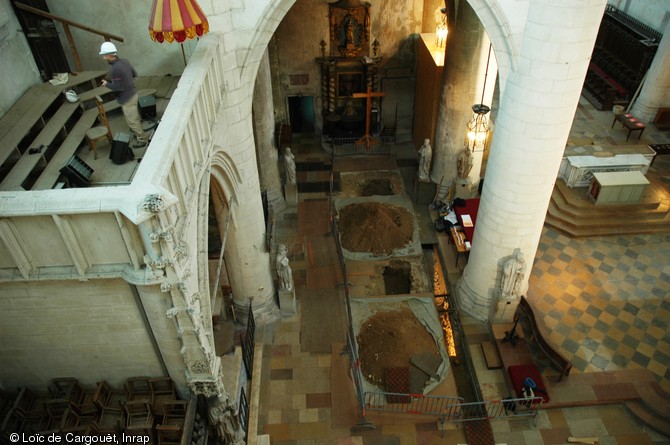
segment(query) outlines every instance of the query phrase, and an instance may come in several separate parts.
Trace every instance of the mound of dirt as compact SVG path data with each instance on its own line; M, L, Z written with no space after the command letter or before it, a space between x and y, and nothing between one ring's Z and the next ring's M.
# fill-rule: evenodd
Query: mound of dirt
M381 388L385 387L385 369L407 367L411 366L410 360L412 356L427 353L432 353L439 358L437 346L432 336L413 314L408 307L398 311L376 313L363 323L357 338L359 349L359 354L363 376L371 383Z
M413 231L413 221L411 213L403 208L381 203L355 203L340 209L338 226L343 247L352 252L368 252L376 255L389 254L411 242Z

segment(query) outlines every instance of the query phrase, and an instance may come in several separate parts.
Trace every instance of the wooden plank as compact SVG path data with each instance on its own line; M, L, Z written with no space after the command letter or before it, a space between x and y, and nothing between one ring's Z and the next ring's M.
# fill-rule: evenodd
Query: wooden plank
M65 102L60 108L30 145L31 148L36 148L42 145L51 145L58 133L62 130L77 108L79 104L75 103ZM0 190L14 190L22 184L42 158L46 163L45 153L32 154L27 150L0 184Z
M492 342L488 341L481 342L481 346L488 369L497 369L502 368L502 361L496 347Z
M109 88L101 86L98 87L93 89L79 94L79 102L82 103L89 100L93 100L97 95L104 99L104 96L114 93Z
M10 155L18 149L18 145L29 132L32 127L40 120L45 112L62 92L75 86L105 74L103 70L82 72L75 76L71 74L66 84L54 86L47 82L32 88L30 92L30 98L25 100L21 99L16 103L20 103L16 110L12 107L7 114L12 115L15 111L19 117L13 116L8 117L7 123L4 123L6 116L3 116L0 132L3 136L0 140L0 163L4 163Z
M86 131L92 127L98 117L98 109L90 109L85 111L75 126L70 132L35 183L31 190L38 190L51 189L57 181L60 174L60 170L76 152L84 138ZM104 104L105 110L108 112L121 107L119 103L115 100Z
M156 97L161 98L165 98L167 95L171 87L173 82L172 83L173 77L171 76L163 76L159 81L158 85L156 88Z

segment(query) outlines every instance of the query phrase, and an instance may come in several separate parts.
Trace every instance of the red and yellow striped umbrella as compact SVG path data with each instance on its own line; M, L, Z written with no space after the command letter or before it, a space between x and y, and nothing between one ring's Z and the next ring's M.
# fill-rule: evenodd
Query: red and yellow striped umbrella
M197 36L201 36L209 31L208 21L204 13L195 0L153 0L149 25L149 32L152 40L162 43L166 40L169 44L175 40L180 43L187 39L192 39Z

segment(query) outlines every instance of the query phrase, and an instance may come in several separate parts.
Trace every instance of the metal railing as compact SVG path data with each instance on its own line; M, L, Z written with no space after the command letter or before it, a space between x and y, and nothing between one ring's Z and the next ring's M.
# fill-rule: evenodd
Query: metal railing
M251 302L249 305L246 333L245 338L241 340L242 356L248 378L251 379L253 372L253 367L255 343L254 337L255 335L255 322Z
M354 137L352 138L333 138L331 141L331 149L334 156L357 155L367 155L390 154L390 149L387 143L386 145L381 137L371 137L369 143L366 143L361 137Z
M245 433L245 441L248 435L249 405L246 396L244 388L241 388L239 402L239 408L238 412L241 425Z

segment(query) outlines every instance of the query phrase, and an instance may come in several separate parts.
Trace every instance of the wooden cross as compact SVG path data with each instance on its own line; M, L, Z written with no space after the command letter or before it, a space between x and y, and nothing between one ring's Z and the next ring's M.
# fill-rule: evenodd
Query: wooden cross
M373 97L383 97L385 94L382 92L372 92L371 88L369 85L366 93L356 93L352 94L352 98L366 98L366 131L364 136L356 142L356 146L360 144L365 143L366 149L369 149L371 143L376 144L380 142L377 140L373 140L370 135L371 109L372 105L371 101Z

